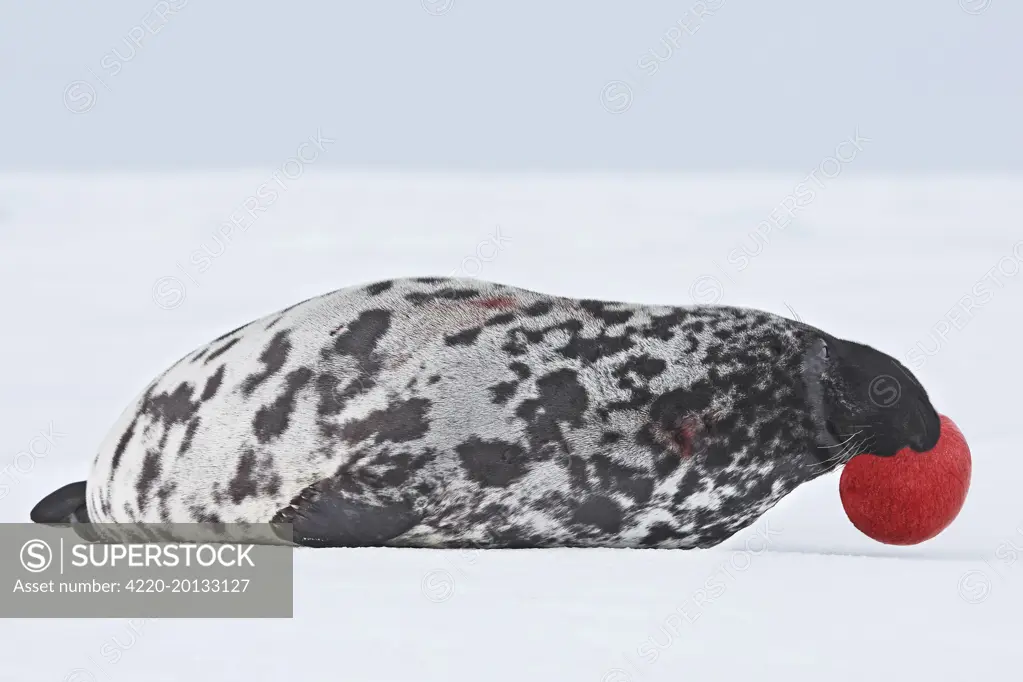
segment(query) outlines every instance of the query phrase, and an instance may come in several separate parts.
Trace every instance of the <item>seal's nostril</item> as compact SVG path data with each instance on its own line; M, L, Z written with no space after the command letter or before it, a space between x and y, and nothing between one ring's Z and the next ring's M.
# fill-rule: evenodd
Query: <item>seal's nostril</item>
M909 427L908 442L910 447L919 452L923 452L927 451L933 447L936 441L936 434L932 433L926 413L923 405L918 403L910 420Z

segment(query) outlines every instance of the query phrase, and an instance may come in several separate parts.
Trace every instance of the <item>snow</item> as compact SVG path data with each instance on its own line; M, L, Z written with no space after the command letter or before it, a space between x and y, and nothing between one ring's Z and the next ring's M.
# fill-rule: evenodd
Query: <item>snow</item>
M1017 356L1023 304L1022 178L994 176L857 176L849 169L823 183L784 229L759 227L804 180L800 175L481 175L343 174L310 165L250 218L240 217L222 254L212 235L272 178L269 171L176 174L0 175L0 293L4 312L0 522L25 521L31 505L63 483L83 479L93 451L126 404L154 375L193 348L248 320L340 286L402 275L469 275L564 295L671 304L710 299L787 314L906 359L941 411L954 419L969 439L975 461L971 492L961 516L944 534L920 547L894 548L871 542L849 525L838 502L837 473L800 488L746 531L716 549L692 552L591 550L466 552L382 550L303 551L296 553L293 620L4 620L0 626L0 680L95 682L186 680L584 680L609 682L675 680L975 680L1015 673L1018 664L1023 588L1015 547L1023 548L1022 465L1016 437L1023 367ZM189 258L204 245L218 254L201 273Z

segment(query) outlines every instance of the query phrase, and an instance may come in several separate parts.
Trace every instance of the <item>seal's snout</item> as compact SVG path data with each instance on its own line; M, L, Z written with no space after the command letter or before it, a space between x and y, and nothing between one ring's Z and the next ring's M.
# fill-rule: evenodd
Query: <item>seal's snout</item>
M866 345L828 337L820 342L821 349L815 350L816 363L813 369L820 369L829 428L828 433L833 442L858 444L849 455L856 455L861 451L883 456L892 456L907 447L919 452L929 451L936 445L940 431L940 418L919 381L895 358Z

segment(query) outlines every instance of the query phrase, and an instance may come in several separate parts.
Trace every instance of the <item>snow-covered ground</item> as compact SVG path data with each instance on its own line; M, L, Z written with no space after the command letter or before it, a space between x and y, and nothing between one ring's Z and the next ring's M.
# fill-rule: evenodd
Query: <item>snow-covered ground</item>
M838 499L836 474L800 488L745 533L709 551L538 551L460 552L370 550L298 552L295 558L294 619L264 621L5 620L0 625L0 680L98 682L129 680L581 680L613 682L671 680L970 680L1011 678L1019 674L1023 616L1023 566L1013 565L1023 542L1023 459L1014 428L1019 425L1023 369L1018 353L1023 332L1023 178L819 176L785 228L760 225L787 203L803 176L439 176L340 174L312 166L278 185L270 170L246 173L0 176L0 294L3 314L0 455L0 522L25 521L32 503L62 484L84 478L92 453L122 409L151 377L191 349L244 322L335 287L400 275L468 275L565 295L656 303L723 302L787 314L902 357L968 437L974 457L973 483L966 506L952 527L932 542L912 548L890 548L865 539L847 522Z

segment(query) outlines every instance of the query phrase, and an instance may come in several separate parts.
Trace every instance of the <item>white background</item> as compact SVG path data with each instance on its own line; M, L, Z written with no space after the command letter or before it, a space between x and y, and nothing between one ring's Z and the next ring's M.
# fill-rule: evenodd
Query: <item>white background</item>
M815 199L786 226L754 241L757 228L830 151L826 149L800 173L771 175L627 176L341 174L311 163L245 232L237 232L203 274L188 262L193 251L216 246L217 229L280 165L246 173L79 175L9 175L0 177L0 293L4 313L2 413L0 521L24 521L33 503L62 484L84 479L94 451L119 413L150 379L185 353L246 321L341 286L396 276L465 274L563 295L689 305L693 294L788 315L903 358L917 344L931 352L917 372L939 410L956 420L972 447L975 474L966 506L951 528L930 543L910 548L885 547L859 535L842 514L835 474L798 489L751 529L720 548L706 551L511 551L479 553L386 550L301 552L296 558L295 618L287 621L151 621L121 621L0 621L0 680L348 680L604 680L879 679L973 680L1012 677L1018 670L1023 567L1008 562L1007 543L1023 548L1018 426L1023 367L1018 359L1023 276L1020 272L1023 181L997 176L857 176L855 159L816 188ZM952 310L983 279L992 293L965 318ZM736 247L757 254L741 272L728 260ZM53 426L55 445L33 439ZM742 547L758 531L770 539L769 551L758 540ZM497 230L504 239L499 252L487 245Z

